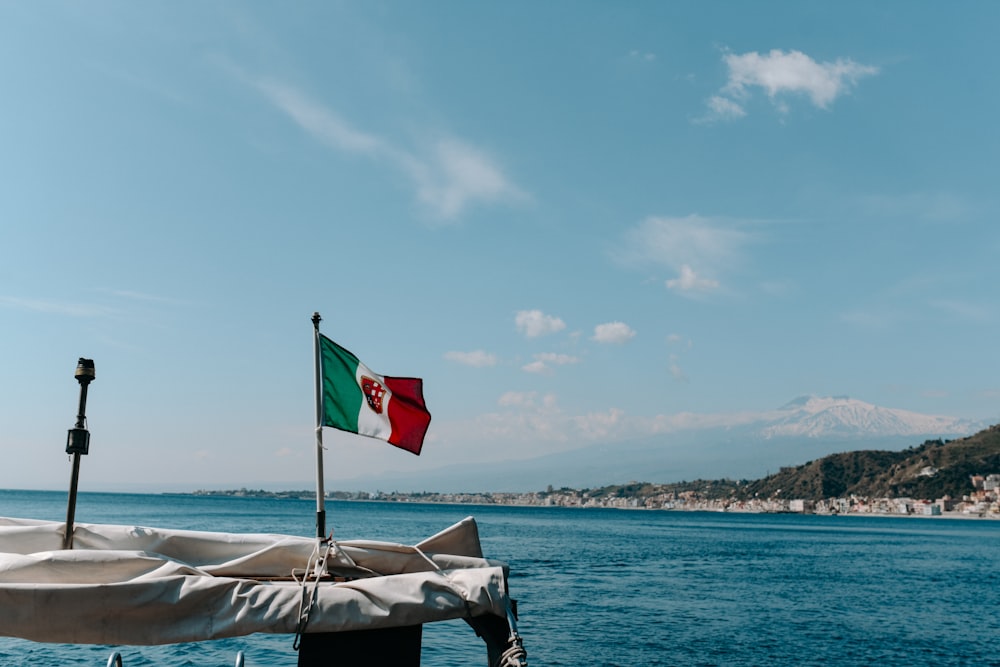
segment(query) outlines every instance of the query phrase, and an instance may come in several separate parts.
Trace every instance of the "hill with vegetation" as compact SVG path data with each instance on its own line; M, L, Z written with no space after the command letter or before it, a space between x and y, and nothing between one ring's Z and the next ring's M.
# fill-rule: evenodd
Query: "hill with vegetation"
M665 484L635 482L583 491L589 497L632 497L645 498L661 494L694 494L703 499L749 500L755 498L777 498L813 500L848 497L852 495L873 498L892 497L896 498L937 499L947 496L959 499L973 491L971 477L975 475L1000 474L1000 425L995 425L969 437L953 440L929 440L920 445L899 451L863 450L833 454L798 466L782 468L779 472L757 480L699 480Z
M971 436L951 441L929 440L920 445L900 451L861 450L830 455L800 466L784 468L775 474L740 486L737 494L741 497L784 497L816 500L854 495L872 497L904 497L935 499L948 496L958 499L972 491L971 476L1000 473L1000 425L996 425Z

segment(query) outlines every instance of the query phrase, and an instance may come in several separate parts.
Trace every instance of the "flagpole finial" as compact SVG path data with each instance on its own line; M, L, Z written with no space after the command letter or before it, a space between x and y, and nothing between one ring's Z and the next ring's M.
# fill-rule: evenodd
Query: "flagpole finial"
M318 330L319 324L320 323L322 319L319 313L318 312L314 312L312 318L311 318L315 328Z

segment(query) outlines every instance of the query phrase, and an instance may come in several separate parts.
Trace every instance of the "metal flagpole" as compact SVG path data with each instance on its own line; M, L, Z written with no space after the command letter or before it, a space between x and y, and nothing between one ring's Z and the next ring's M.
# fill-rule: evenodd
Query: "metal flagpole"
M94 362L90 359L80 358L74 375L80 385L80 393L77 419L74 428L69 430L66 449L67 454L73 454L73 464L67 508L66 529L63 544L63 549L72 549L74 538L74 524L81 456L89 453L89 446L90 434L86 427L86 405L89 383L96 378Z
M316 388L316 456L317 460L316 469L317 536L321 542L326 539L323 458L323 400L319 324L322 318L318 312L314 312L312 319L314 326L315 378Z

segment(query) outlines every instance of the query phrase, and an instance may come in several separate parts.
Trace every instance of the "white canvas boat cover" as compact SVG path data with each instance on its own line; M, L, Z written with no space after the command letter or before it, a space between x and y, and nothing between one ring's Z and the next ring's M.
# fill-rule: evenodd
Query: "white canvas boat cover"
M296 633L304 588L290 577L294 569L301 577L316 547L317 539L269 534L232 534L111 525L75 524L73 550L62 550L64 523L0 517L0 635L42 642L141 645L181 643L258 633ZM335 541L326 566L335 579L319 582L305 632L329 632L385 628L493 614L505 619L508 606L505 564L483 558L474 519L470 517L414 546L372 541ZM307 597L313 594L313 582L307 584Z

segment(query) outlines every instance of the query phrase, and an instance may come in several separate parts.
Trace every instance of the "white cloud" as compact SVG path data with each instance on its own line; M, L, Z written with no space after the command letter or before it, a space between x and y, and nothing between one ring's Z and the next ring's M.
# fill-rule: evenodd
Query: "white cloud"
M522 367L525 372L536 373L546 373L552 371L551 366L557 366L575 364L580 362L579 358L571 355L555 353L540 353L534 355L534 361Z
M381 137L359 130L328 108L288 85L268 79L253 81L254 86L274 105L310 135L333 149L384 161L408 175L415 187L418 200L436 217L443 220L454 220L471 205L481 203L512 202L524 200L528 197L510 181L492 158L483 151L453 138L446 138L436 142L422 155L398 147Z
M647 52L641 51L637 49L633 49L630 53L630 57L648 62L656 61L656 54L651 52Z
M716 95L709 98L707 104L709 108L709 118L716 120L734 120L746 115L745 109L738 103L726 97Z
M697 276L690 266L682 264L678 278L667 280L665 283L668 288L680 292L704 292L719 288L719 282L715 280L702 278Z
M515 317L515 324L518 331L528 338L533 338L558 332L566 328L566 324L560 318L544 314L541 310L533 310L519 311Z
M688 382L688 379L686 375L679 365L677 355L671 354L669 361L669 370L672 377L679 382Z
M567 365L579 363L579 358L571 355L555 353L540 353L535 355L536 359L542 362L555 365Z
M625 247L619 254L619 260L629 264L653 263L665 265L679 270L682 265L694 266L700 271L707 265L719 264L734 261L741 247L749 240L748 234L724 226L721 221L696 215L684 217L649 217L626 234Z
M724 225L721 221L694 215L682 218L649 217L627 233L622 247L615 256L620 263L637 268L649 264L666 266L677 273L677 277L667 281L667 287L689 295L706 292L720 287L721 283L716 276L739 265L743 248L752 239L749 234Z
M723 58L728 70L728 81L719 93L707 100L708 114L704 120L731 120L747 115L744 106L741 102L750 98L754 88L762 89L782 114L789 111L788 101L782 95L805 95L817 108L826 109L838 97L849 92L861 78L878 74L878 68L843 58L828 62L818 62L800 51L785 51L775 49L765 54L754 52L739 54L726 53Z
M666 339L667 344L672 346L681 345L687 349L693 348L693 341L690 339L685 339L681 334L669 334Z
M551 393L543 395L540 400L537 392L517 392L511 391L503 394L498 400L498 404L505 407L528 408L535 410L554 410L557 403L557 397Z
M256 82L257 88L278 108L285 113L304 130L330 147L347 152L374 155L383 152L388 152L388 148L378 137L356 130L332 111L308 98L294 88L272 80L260 80Z
M498 363L496 356L482 350L469 351L471 352L451 351L445 353L444 358L461 364L473 367L485 367L494 366Z
M498 400L499 405L507 407L525 407L534 405L537 394L536 392L505 392Z
M772 99L781 92L805 93L818 108L825 108L839 96L844 93L862 77L877 74L877 68L856 63L849 59L838 59L833 62L818 63L804 53L797 51L784 52L776 49L765 55L752 52L740 55L726 54L725 59L730 71L726 90L738 96L748 95L747 87L757 86L763 88Z
M571 418L577 431L583 439L589 440L608 437L616 433L621 427L625 414L623 410L616 408L611 408L605 412L591 413Z
M614 322L604 323L596 326L594 331L593 340L600 343L611 343L620 344L626 342L634 337L636 333L633 329L623 322L616 321Z
M485 153L473 147L453 139L448 139L437 143L429 159L423 162L408 162L410 172L418 186L418 195L421 201L445 218L455 218L473 201L492 202L523 199L524 195L508 181L502 172Z

